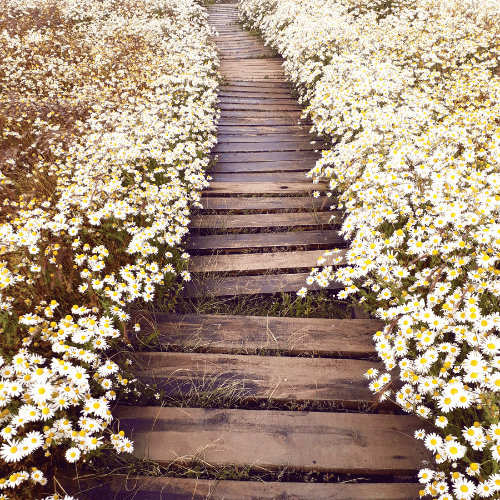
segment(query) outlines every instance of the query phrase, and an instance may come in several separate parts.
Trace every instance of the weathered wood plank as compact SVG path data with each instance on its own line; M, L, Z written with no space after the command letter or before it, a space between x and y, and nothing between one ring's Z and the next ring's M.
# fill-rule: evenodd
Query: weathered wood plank
M310 151L326 149L324 143L317 141L314 145L308 140L301 140L297 137L296 141L280 142L257 142L227 143L220 141L211 151L212 154L226 153L261 152Z
M238 89L242 90L242 89L246 88L257 89L251 91L257 91L265 89L270 89L267 91L271 91L275 90L277 94L278 93L285 93L290 94L292 90L292 85L288 82L267 82L257 83L252 81L238 80L233 80L228 84L219 86L220 90L229 90L234 91Z
M192 479L165 477L115 475L110 487L114 500L130 500L133 493L133 500L208 500L272 500L284 499L305 500L404 500L417 498L421 485L417 483L378 483L374 484L352 483L307 483L240 481Z
M219 88L221 92L228 91L233 92L237 92L243 95L248 92L271 93L275 95L285 95L288 99L291 95L292 89L289 83L282 84L275 82L267 84L266 83L258 84L250 82L239 82L241 83L231 82L231 84L220 86Z
M335 230L311 230L307 231L297 231L249 234L232 234L201 236L191 235L186 242L186 249L193 251L212 250L210 251L225 250L231 250L255 248L269 248L307 246L319 246L332 247L336 245L345 244L347 240Z
M221 91L217 94L221 102L233 102L233 98L244 102L249 101L250 103L256 100L260 103L265 103L266 99L270 99L274 102L279 103L280 101L286 103L297 103L296 99L293 99L290 94L286 93L281 93L277 94L273 92L257 92L245 91L242 93L240 88L240 92L234 91Z
M278 162L260 161L249 163L217 163L210 168L209 175L213 178L213 182L232 182L229 178L225 180L216 178L216 174L220 173L236 175L262 175L261 179L265 179L271 182L280 182L282 177L273 181L271 179L273 175L286 173L291 175L287 178L288 182L297 182L299 178L294 176L301 176L303 182L307 182L306 174L312 167L312 165L308 165L302 160L287 160ZM246 182L256 182L249 178Z
M310 268L318 266L317 260L323 255L324 250L316 250L312 251L280 252L251 254L234 254L208 255L192 256L189 261L188 270L192 272L222 272L243 271L248 272L265 271L269 269L293 269ZM340 264L346 264L345 257ZM338 255L345 255L345 249L343 254Z
M339 224L342 219L340 211L328 212L283 213L271 214L252 214L230 215L221 214L211 215L197 215L192 218L190 227L194 229L224 229L247 228L282 227L290 227L319 226L333 224Z
M241 467L252 463L254 467L275 469L285 466L302 470L311 470L358 474L399 474L416 473L429 459L422 443L414 441L413 434L418 429L424 427L421 420L411 415L346 414L342 413L262 411L244 410L209 410L197 408L119 407L114 412L126 434L134 437L134 455L161 462L183 461L190 462L196 457L214 465L234 464Z
M279 105L292 105L301 109L300 105L298 104L297 100L290 97L286 98L283 95L281 98L277 98L269 96L264 97L261 95L257 97L250 97L247 93L244 97L240 96L227 96L226 93L219 93L218 99L220 103L232 104L248 104Z
M205 349L209 352L220 353L254 352L258 350L279 351L286 344L291 355L299 355L307 353L348 358L361 358L376 355L372 336L384 327L384 322L377 320L298 318L221 315L181 315L132 310L130 324L139 323L141 327L140 336L147 336L157 330L159 344Z
M298 142L314 141L318 144L321 144L321 139L316 139L306 131L296 131L290 130L289 134L278 133L263 134L256 131L252 133L242 133L238 135L226 133L226 131L222 132L219 131L217 136L218 144L242 143L252 143L257 142L261 143L286 142L291 142L300 141Z
M243 134L251 136L254 135L261 137L265 137L263 134L270 136L271 141L273 135L288 134L294 134L298 132L301 132L308 135L310 127L303 125L290 125L270 126L250 125L232 126L218 125L218 126L218 133L221 137L236 136L236 138L239 134Z
M306 174L308 170L301 169L300 171L289 171L285 172L281 171L276 172L258 171L250 172L246 171L242 173L236 169L236 172L227 172L225 168L220 172L211 170L210 173L211 180L214 182L302 182L307 181ZM228 164L223 164L221 165L225 166ZM242 164L237 164L235 165L239 166Z
M196 275L193 280L186 284L182 292L182 296L190 298L201 297L249 295L264 294L272 294L284 292L295 292L305 286L309 273L298 273L294 274L273 274L245 276L227 276L212 278L201 277L199 280ZM339 290L345 287L339 282L334 281L329 283L325 288L329 290ZM307 286L309 290L320 290L320 286L315 283Z
M303 210L324 209L329 211L329 206L337 203L337 198L331 198L321 197L317 198L309 197L277 197L273 198L267 197L227 197L223 198L217 197L202 197L200 200L204 210L229 210L233 211L256 210L261 210L270 211L286 209Z
M245 118L249 119L251 118L255 121L259 122L261 120L265 118L275 118L279 117L293 119L297 120L300 119L302 112L300 111L259 111L257 114L255 111L249 110L245 111L245 110L238 111L224 110L221 117L225 119L232 118Z
M241 162L259 162L257 161L271 162L287 160L309 160L314 163L321 157L321 153L308 150L310 151L280 151L276 152L270 151L259 152L223 153L213 153L212 156L216 154L218 163L223 163L228 162L232 163Z
M374 484L352 483L307 483L240 481L192 479L165 477L137 476L115 475L111 484L112 498L116 500L130 500L132 493L134 500L208 500L272 500L284 499L303 500L405 500L417 498L421 485L417 483L378 483Z
M334 402L347 408L357 409L375 404L377 398L369 389L368 382L363 376L366 371L373 367L381 370L382 364L371 361L345 359L250 355L239 355L204 353L148 352L150 353L134 353L132 369L135 377L144 382L155 385L164 390L166 396L185 394L195 390L199 392L221 390L225 387L231 387L238 392L238 396L247 400L273 400L277 402L302 401L313 401ZM282 346L286 353L288 346Z
M268 103L270 104L250 103L228 103L222 102L218 104L218 108L224 113L227 111L254 111L258 112L283 111L301 111L302 107L297 104L276 104Z
M298 120L293 117L259 117L258 119L250 117L226 117L222 116L218 123L218 126L253 126L251 125L260 126L280 126L297 125ZM308 128L312 122L302 120L301 123Z
M326 189L327 185L322 183L316 184L309 182L282 183L262 182L237 183L225 182L212 182L208 188L206 188L204 192L206 196L245 194L310 194L316 191L321 191Z

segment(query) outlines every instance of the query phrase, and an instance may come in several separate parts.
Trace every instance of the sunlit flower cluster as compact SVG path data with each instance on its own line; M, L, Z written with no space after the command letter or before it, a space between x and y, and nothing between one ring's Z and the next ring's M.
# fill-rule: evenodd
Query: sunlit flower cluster
M350 239L346 266L340 267L337 252L330 252L308 280L323 286L336 279L345 285L341 298L356 294L386 326L374 336L376 348L388 371L397 370L397 385L388 374L370 370L371 388L383 397L393 397L406 411L415 413L436 427L436 433L418 432L418 436L435 458L435 467L421 471L422 495L445 500L500 497L500 436L498 404L500 400L500 122L500 41L499 37L500 5L496 2L413 0L374 1L336 0L243 0L240 4L242 21L263 31L264 38L284 55L286 70L299 89L314 131L332 139L334 146L325 151L309 175L330 180L330 191L340 194L340 206L347 214L341 232Z
M112 403L118 391L130 384L105 351L119 339L126 338L127 306L134 302L150 302L159 291L166 304L172 301L184 281L191 279L186 269L189 256L181 250L192 206L199 204L201 189L207 185L205 171L209 161L208 153L216 141L218 61L205 10L194 0L58 0L0 0L0 335L2 339L0 375L0 490L29 481L43 485L47 480L40 468L27 467L58 452L70 463L81 462L103 447L131 453L134 444L118 429L110 430ZM2 478L11 465L15 472Z

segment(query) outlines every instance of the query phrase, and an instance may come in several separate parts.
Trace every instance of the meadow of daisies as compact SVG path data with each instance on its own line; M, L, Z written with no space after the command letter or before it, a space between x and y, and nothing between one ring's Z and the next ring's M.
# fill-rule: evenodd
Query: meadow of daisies
M334 251L326 254L308 280L323 285L337 279L346 285L339 297L355 294L387 326L373 338L388 374L370 370L371 388L383 398L393 397L406 411L415 413L434 426L434 432L419 431L415 437L422 440L431 458L429 467L420 471L421 496L440 499L500 498L500 427L499 423L500 383L500 99L500 6L498 2L462 0L241 0L241 19L249 27L261 29L265 40L285 57L285 70L300 92L314 131L332 139L332 144L309 174L330 179L330 191L341 193L340 206L347 213L342 232L351 239L347 266L340 268Z
M159 297L168 306L189 276L186 270L188 255L182 251L182 238L187 232L191 208L199 203L210 149L215 145L217 70L218 58L209 38L206 11L194 0L0 0L0 337L0 498L38 498L56 458L75 466L104 448L130 453L134 444L113 424L111 410L114 399L128 383L117 364L106 353L127 337L127 306L147 302Z

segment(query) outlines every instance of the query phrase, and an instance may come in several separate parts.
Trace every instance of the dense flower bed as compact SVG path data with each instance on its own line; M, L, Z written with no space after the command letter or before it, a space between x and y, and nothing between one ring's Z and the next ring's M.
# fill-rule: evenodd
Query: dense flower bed
M390 374L370 370L371 388L383 397L392 396L407 412L414 412L437 427L434 433L417 432L435 459L430 468L421 471L422 493L441 500L500 497L500 427L499 423L500 359L500 122L499 4L495 2L412 0L243 0L240 4L242 21L262 30L264 38L284 55L287 73L300 90L315 131L331 138L337 144L323 153L310 175L330 178L330 190L342 193L340 207L347 212L342 232L351 239L347 266L339 267L335 252L327 254L308 280L323 285L338 279L346 285L339 297L358 294L376 316L386 321L386 327L373 339L388 372L395 369L401 388L395 390Z
M191 206L199 204L201 190L207 183L204 173L215 138L217 70L218 61L214 47L208 42L209 30L204 9L193 0L0 0L0 307L0 333L3 345L0 360L0 490L21 486L19 490L0 491L2 499L30 485L46 483L45 472L58 454L71 463L81 462L104 447L132 452L133 442L112 426L111 404L119 390L128 384L117 364L106 356L106 349L126 335L127 305L134 301L150 302L158 291L166 304L173 301L183 281L190 279L186 269L188 255L182 251L182 238L187 232ZM33 498L34 492L17 497Z

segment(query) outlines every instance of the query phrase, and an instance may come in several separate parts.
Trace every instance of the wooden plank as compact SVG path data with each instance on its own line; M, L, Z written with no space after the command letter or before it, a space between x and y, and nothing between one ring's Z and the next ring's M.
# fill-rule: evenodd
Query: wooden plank
M233 152L239 153L246 152L267 152L290 151L309 151L326 149L326 146L321 142L317 141L314 145L308 140L301 140L297 137L296 141L290 142L259 142L225 143L221 141L212 149L211 153L213 154Z
M286 103L290 101L289 103L297 103L297 100L292 98L290 93L284 93L276 94L272 92L257 92L245 91L244 93L235 91L221 91L217 94L221 102L233 102L232 99L242 100L243 102L256 100L260 101L266 101L269 97L274 102L278 103L281 101ZM266 102L259 102L264 103Z
M134 455L161 462L184 461L191 462L195 457L215 465L233 464L241 467L251 464L255 467L275 470L286 465L292 469L357 474L400 474L417 473L431 458L425 450L422 443L414 440L413 436L416 430L425 427L420 419L411 415L389 415L346 413L268 411L264 410L210 410L198 408L124 407L119 405L114 412L123 430L134 438Z
M292 88L288 83L283 84L274 82L268 84L264 83L260 84L249 82L241 82L237 83L233 82L227 85L222 85L218 88L222 92L228 91L231 92L237 92L243 95L247 92L252 92L273 93L276 95L284 95L289 98L291 96Z
M322 140L313 137L308 131L302 130L295 131L291 130L289 134L279 133L279 132L268 134L263 134L256 131L252 133L250 132L244 133L237 135L219 131L217 136L218 144L223 144L240 143L240 144L257 142L261 143L286 142L293 142L298 141L300 142L313 141L317 144L321 144Z
M258 83L251 81L239 80L235 80L226 85L220 85L220 90L228 90L235 91L239 88L241 90L245 88L258 89L269 89L268 91L275 89L277 93L286 93L290 94L292 90L292 85L288 82L266 82ZM251 90L254 91L259 91L257 90Z
M247 228L284 227L292 227L317 226L335 224L341 223L342 219L341 212L337 211L327 212L284 213L270 214L252 214L230 215L221 214L211 215L197 215L191 218L190 227L194 229L224 229Z
M301 111L302 107L298 103L290 104L275 104L271 103L267 104L239 103L230 103L220 102L217 107L224 113L227 111L254 111L258 112L293 111Z
M323 356L335 356L345 358L365 358L376 354L373 339L373 335L384 327L384 322L377 320L300 318L220 315L198 315L194 314L180 315L147 311L131 310L130 325L138 322L141 326L140 336L148 336L154 331L158 332L158 342L166 346L171 345L194 349L199 348L215 353L230 353L253 352L264 349L271 352L281 350L281 346L287 345L290 355L301 355L311 353Z
M257 113L250 111L252 110L244 111L246 110L237 111L225 110L222 114L222 118L226 119L231 118L252 118L255 122L265 118L274 118L279 117L299 120L303 112L299 111L260 111Z
M226 117L222 116L218 123L218 126L250 126L254 125L261 126L269 126L292 125L296 125L298 120L292 117L262 117L258 118L246 117ZM306 126L310 126L311 122L307 121L307 122L301 121Z
M324 209L329 210L329 206L337 203L337 199L324 197L315 198L311 197L277 197L273 198L269 197L227 197L223 198L219 197L202 197L200 200L204 210L229 210L233 211L256 210L270 211L287 209L302 210L318 210Z
M132 369L134 376L145 383L155 385L165 391L165 396L184 395L192 391L223 391L224 387L232 387L243 400L272 400L283 403L293 401L311 401L334 402L346 408L360 408L374 405L377 397L368 389L369 382L362 376L371 368L382 369L381 363L360 360L344 359L254 355L239 355L204 353L149 352L143 353L137 352L132 355L133 361ZM286 344L282 350L288 350Z
M300 246L313 246L332 247L336 245L346 244L344 237L336 230L310 230L308 231L296 231L265 233L245 234L232 234L201 236L190 235L186 242L186 249L193 251L202 251L233 250L255 248L276 248L281 247L288 248Z
M260 161L269 162L288 160L309 160L314 162L320 158L322 154L311 151L286 151L280 152L265 151L263 152L217 153L217 162L222 163L229 162L233 163L240 162L256 162ZM214 152L211 156L215 156Z
M198 277L196 276L186 285L182 292L182 296L190 298L203 297L248 295L265 294L272 294L284 292L296 292L301 288L305 286L309 273L297 273L293 274L273 274L245 276L227 276L212 278ZM330 283L324 288L330 290L339 290L344 289L344 285L335 281ZM307 286L309 290L320 290L320 286L315 283Z
M263 182L233 183L229 182L212 182L209 187L204 190L206 196L228 195L245 194L310 194L316 191L321 191L327 188L327 184L314 184L310 182L281 183Z
M258 271L262 272L271 269L293 269L310 268L318 266L317 259L323 256L324 250L281 252L250 254L234 254L208 255L192 256L189 261L188 270L192 272L228 272L237 271L254 272ZM346 264L345 257L340 264ZM346 250L342 251L345 255Z
M258 59L240 62L226 61L220 64L219 69L221 72L228 68L233 69L239 70L243 72L248 71L261 71L264 69L272 68L278 71L284 72L283 65L283 60L275 58L267 58L269 59L261 58L263 59Z
M295 182L302 182L306 181L306 174L308 170L301 169L300 171L290 171L284 172L280 171L276 172L258 172L246 172L242 173L237 171L235 172L227 172L224 168L222 172L210 170L211 181L216 182ZM221 164L225 166L228 164ZM235 164L238 166L242 164Z
M165 477L114 475L110 488L113 500L131 500L132 496L134 500L274 500L282 499L309 500L406 500L413 498L417 498L421 485L417 483L316 483L244 481L193 479Z
M211 175L217 173L231 173L235 174L240 173L259 173L272 175L273 173L286 172L300 172L305 182L307 178L305 175L313 166L302 160L287 160L286 161L266 162L262 161L258 162L245 162L231 163L233 162L217 163L211 167L209 173ZM292 176L288 180L296 180ZM214 177L214 182L217 182Z
M309 131L310 127L305 125L295 125L267 126L253 125L231 126L226 126L218 124L218 134L222 137L245 135L251 136L254 135L261 137L265 135L269 136L271 141L273 135L303 133L309 135Z

